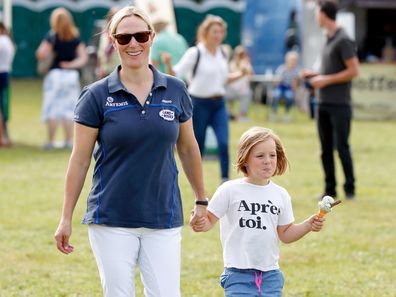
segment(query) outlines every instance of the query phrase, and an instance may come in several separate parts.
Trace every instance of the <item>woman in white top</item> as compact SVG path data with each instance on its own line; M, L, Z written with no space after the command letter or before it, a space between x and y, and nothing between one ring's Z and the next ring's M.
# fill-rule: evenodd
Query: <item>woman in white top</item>
M226 182L220 186L209 203L208 210L208 217L191 224L195 231L206 231L210 229L220 220L220 236L223 249L224 271L221 277L221 284L225 292L225 296L260 296L281 297L284 282L283 274L279 269L279 240L285 243L290 243L298 240L311 231L320 231L323 225L324 219L314 214L299 224L295 224L291 200L287 190L271 181L272 176L283 174L287 168L288 164L284 148L278 136L269 129L258 127L252 127L241 136L238 148L236 166L238 171L242 171L245 177Z
M181 59L176 65L172 67L172 62L169 55L163 55L163 62L167 65L169 73L180 77L186 77L189 82L188 90L192 99L193 105L193 124L195 136L199 145L202 157L205 152L205 144L206 130L208 126L212 127L216 136L220 160L222 181L228 180L229 176L229 155L228 151L229 139L228 116L224 99L225 91L225 85L245 75L241 70L235 73L229 73L226 54L220 48L226 34L227 25L221 17L212 15L208 15L198 28L197 37L198 42L196 46L189 48Z
M7 33L7 30L4 24L0 22L0 80L0 146L8 146L11 144L8 136L6 123L7 119L7 115L6 108L7 99L5 93L9 85L9 75L11 71L12 64L15 52L15 48L13 43L10 37Z

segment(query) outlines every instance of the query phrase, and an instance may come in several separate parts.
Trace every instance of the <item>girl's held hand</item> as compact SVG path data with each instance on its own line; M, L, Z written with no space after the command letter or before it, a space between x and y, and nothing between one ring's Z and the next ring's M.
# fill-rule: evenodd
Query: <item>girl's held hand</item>
M195 212L194 209L191 213L190 221L190 225L194 232L205 232L211 229L211 224L207 216L201 217L193 221L192 219L194 216Z

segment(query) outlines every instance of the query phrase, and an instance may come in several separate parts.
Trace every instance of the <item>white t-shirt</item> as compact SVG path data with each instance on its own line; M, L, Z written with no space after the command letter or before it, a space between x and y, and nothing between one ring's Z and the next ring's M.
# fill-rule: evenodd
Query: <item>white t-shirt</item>
M177 77L187 77L189 80L189 85L188 90L191 95L204 98L215 96L224 95L225 93L225 85L228 79L228 64L226 58L219 47L217 50L215 55L211 54L202 43L201 43L194 47L189 48L178 63L173 68ZM195 64L197 59L197 46L200 52L200 57L195 76L190 80L192 73Z
M13 60L15 51L14 46L11 40L7 35L3 34L1 35L0 36L0 58L1 56L0 63L0 71L1 73L6 72L10 72L12 65Z
M208 210L220 219L220 236L223 249L223 253L224 267L232 267L242 269L254 269L265 271L279 269L278 258L279 260L279 240L277 232L277 226L291 224L294 220L291 202L291 198L286 190L272 182L264 186L260 186L249 183L242 179L236 179L225 183L220 186L209 203Z

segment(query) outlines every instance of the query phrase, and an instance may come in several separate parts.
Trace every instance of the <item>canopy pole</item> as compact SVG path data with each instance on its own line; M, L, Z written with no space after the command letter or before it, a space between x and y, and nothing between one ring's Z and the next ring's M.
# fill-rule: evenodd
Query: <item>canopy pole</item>
M3 3L3 20L5 25L7 29L11 30L12 28L12 0L4 0Z

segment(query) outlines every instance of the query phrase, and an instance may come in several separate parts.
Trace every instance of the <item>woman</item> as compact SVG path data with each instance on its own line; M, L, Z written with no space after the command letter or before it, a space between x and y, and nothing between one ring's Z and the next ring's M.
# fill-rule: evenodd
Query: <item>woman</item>
M149 64L149 54L155 34L151 23L145 13L131 5L118 11L112 19L109 28L114 47L120 58L121 64L108 76L84 89L77 104L75 115L75 141L66 177L64 204L60 223L55 234L58 249L67 255L74 250L69 243L71 233L72 215L83 185L95 145L94 157L96 162L92 188L88 198L88 207L83 223L88 224L89 238L97 262L105 297L135 296L134 274L137 265L139 265L146 296L180 296L180 253L181 227L183 223L182 203L177 178L178 172L173 151L176 147L184 170L196 196L195 219L205 217L207 201L204 190L201 163L198 146L194 137L192 126L192 108L190 99L182 81L159 72Z
M75 25L71 14L64 8L58 8L52 11L50 18L51 31L46 36L39 46L36 52L36 59L43 60L53 52L55 56L53 63L44 79L43 86L43 93L42 120L47 124L48 132L48 140L43 149L53 149L55 144L56 130L59 123L62 123L64 130L64 147L71 148L73 135L73 112L80 90L79 74L78 69L82 67L86 64L88 57L85 46L80 39L79 35L79 31Z
M205 152L205 144L206 130L208 126L212 127L215 133L217 141L220 159L222 181L229 180L229 155L228 151L229 141L228 117L224 97L226 84L238 79L245 75L245 71L239 71L229 74L226 54L222 51L221 46L226 33L227 26L223 19L218 16L208 15L198 28L197 38L198 42L197 46L192 47L188 49L180 61L172 68L172 62L169 55L163 55L163 61L167 65L169 73L181 77L190 77L188 90L192 98L194 111L193 120L194 131L200 150L202 157Z
M12 40L3 22L0 22L0 82L0 147L4 146L6 147L12 145L8 135L7 126L8 112L7 108L9 101L8 103L7 91L9 87L9 81L12 64L15 52L15 48Z

